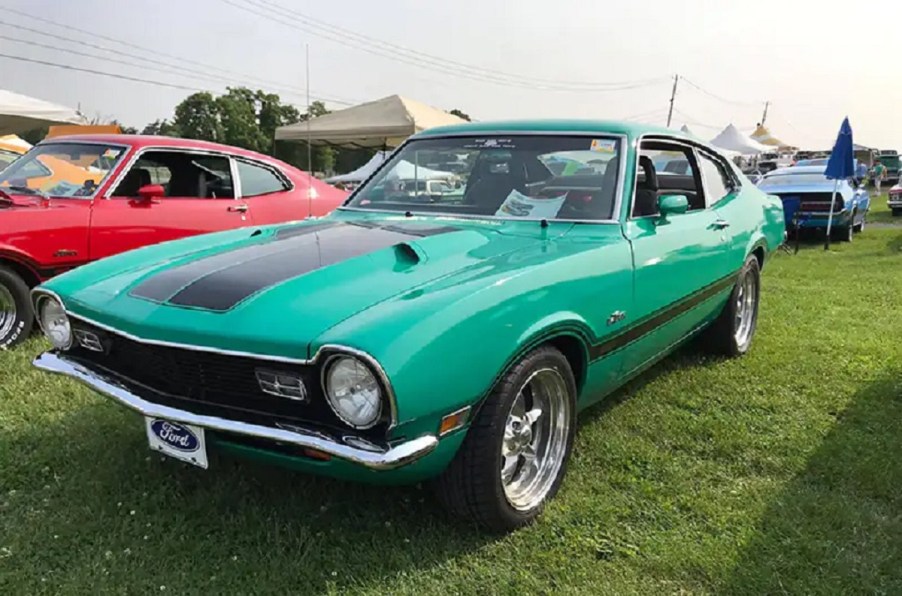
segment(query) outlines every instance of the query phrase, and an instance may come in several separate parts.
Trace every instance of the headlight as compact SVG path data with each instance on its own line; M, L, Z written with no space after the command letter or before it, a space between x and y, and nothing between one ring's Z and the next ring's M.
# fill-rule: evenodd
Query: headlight
M72 336L70 322L61 303L56 299L50 296L45 295L40 298L38 302L38 311L39 321L42 329L55 348L60 349L68 349L71 345L71 340Z
M352 356L336 356L327 362L324 380L324 389L328 403L337 416L348 425L360 429L370 428L379 420L382 406L382 392L377 378L366 364Z

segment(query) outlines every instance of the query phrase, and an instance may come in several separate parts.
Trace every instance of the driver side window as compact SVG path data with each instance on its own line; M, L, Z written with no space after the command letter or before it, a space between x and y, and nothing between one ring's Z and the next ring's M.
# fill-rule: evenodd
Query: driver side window
M701 178L694 151L687 146L665 141L642 141L639 153L637 177L631 214L633 218L658 216L658 198L668 195L682 195L687 197L690 211L705 209L705 199L701 189Z
M235 198L229 158L224 156L174 151L146 151L131 166L112 193L112 197L125 198L133 198L139 196L138 190L144 186L154 184L162 186L164 190L164 196L168 198Z

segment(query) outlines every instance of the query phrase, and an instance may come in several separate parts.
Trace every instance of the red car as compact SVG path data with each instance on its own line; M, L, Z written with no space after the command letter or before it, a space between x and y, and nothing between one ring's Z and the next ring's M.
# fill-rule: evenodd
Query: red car
M41 143L0 173L0 348L12 346L29 335L34 319L28 290L45 279L85 263L142 246L192 235L246 226L270 224L324 215L342 203L347 195L276 159L242 149L200 141L162 137L122 135L87 135L56 138Z

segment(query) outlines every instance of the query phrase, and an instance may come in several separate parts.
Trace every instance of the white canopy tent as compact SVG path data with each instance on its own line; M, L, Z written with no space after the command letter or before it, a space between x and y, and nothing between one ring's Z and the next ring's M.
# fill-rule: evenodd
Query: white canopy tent
M85 118L75 110L38 99L0 89L0 135L13 134L52 124L86 124Z
M308 121L280 127L275 131L275 140L305 142L309 139L313 145L331 145L349 147L396 147L408 137L420 131L438 126L465 123L463 119L439 109L398 95L394 95L362 104L314 118Z
M762 144L754 140L749 136L741 132L731 123L720 133L710 141L711 144L728 152L744 155L753 155L770 150L768 146Z
M421 180L444 179L452 179L458 176L451 172L435 170L421 166L416 166L412 163L406 160L402 160L392 167L391 171L387 176L393 179L410 180L417 179Z
M325 179L328 184L342 183L360 183L372 174L385 160L390 153L386 151L379 151L365 164L359 168L346 174L338 175Z

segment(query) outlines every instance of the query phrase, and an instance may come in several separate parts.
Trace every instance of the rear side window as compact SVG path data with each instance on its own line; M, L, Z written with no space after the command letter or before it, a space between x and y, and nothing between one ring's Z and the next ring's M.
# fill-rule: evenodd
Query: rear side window
M724 169L722 165L703 153L699 152L699 163L705 179L705 188L709 205L715 203L730 193L733 185L732 181Z
M237 161L238 167L238 171L241 187L241 194L244 198L285 191L288 190L287 184L274 172L270 169L247 162L241 161Z

